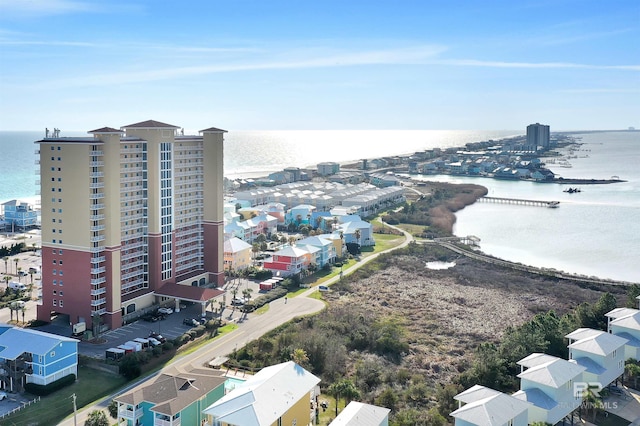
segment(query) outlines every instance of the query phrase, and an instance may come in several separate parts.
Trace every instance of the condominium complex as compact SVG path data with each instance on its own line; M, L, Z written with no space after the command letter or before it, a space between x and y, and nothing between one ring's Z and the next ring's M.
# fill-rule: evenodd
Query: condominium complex
M41 189L42 257L42 304L38 306L37 318L49 322L53 313L67 314L71 323L85 322L89 325L99 317L105 328L120 328L124 316L163 300L165 296L157 290L183 285L202 287L210 283L223 284L223 129L211 128L200 131L200 135L186 136L175 126L151 120L117 128L107 127L89 131L90 137L47 137L39 142Z
M526 144L534 150L538 147L542 147L544 149L548 149L550 146L550 126L537 123L528 125L526 131Z

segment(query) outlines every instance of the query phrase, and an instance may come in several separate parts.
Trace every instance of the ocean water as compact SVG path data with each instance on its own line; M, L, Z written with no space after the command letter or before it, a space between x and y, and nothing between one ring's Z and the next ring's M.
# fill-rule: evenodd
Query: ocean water
M572 155L579 157L570 159L571 169L549 163L549 168L562 177L608 179L615 175L627 182L602 185L566 185L445 176L424 176L423 179L457 183L470 182L488 187L489 196L500 197L561 201L560 207L556 209L528 206L485 203L476 203L456 213L457 221L453 231L457 236L475 235L481 239L480 246L483 252L508 260L534 266L554 268L558 270L585 275L640 283L640 266L638 254L640 250L640 170L633 159L640 159L640 133L612 132L580 135L583 146ZM562 191L570 187L580 187L581 193L568 194Z
M608 185L581 185L582 193L568 194L561 191L567 187L562 185L504 181L482 178L466 178L447 176L424 176L429 180L476 183L487 187L491 196L562 201L559 209L483 203L476 203L455 214L458 218L454 231L458 235L475 235L481 238L481 248L484 252L509 260L597 277L640 282L640 265L637 260L640 249L640 170L637 166L640 158L640 133L611 132L581 135L583 145L571 160L572 168L549 165L552 170L566 178L585 178L608 179L614 174L628 182ZM225 138L225 177L258 176L290 166L308 167L324 161L349 162L369 158L410 153L421 150L462 146L466 143L503 138L524 133L516 131L325 131L229 131ZM33 142L44 137L44 131L26 132L0 131L0 151L4 159L0 172L0 202L15 198L30 198L37 194L36 151L38 147ZM63 132L60 136L87 136L86 132Z

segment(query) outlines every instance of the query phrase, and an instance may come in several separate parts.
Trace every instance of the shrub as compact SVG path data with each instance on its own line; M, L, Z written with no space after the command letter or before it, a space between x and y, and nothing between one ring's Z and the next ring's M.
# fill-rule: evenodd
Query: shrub
M173 349L174 345L172 342L168 341L164 343L163 342L162 347L163 351L168 351Z
M25 384L25 390L30 393L40 396L45 396L50 394L65 387L74 383L76 379L76 376L72 374L64 377L53 382L47 385L41 385L30 383Z

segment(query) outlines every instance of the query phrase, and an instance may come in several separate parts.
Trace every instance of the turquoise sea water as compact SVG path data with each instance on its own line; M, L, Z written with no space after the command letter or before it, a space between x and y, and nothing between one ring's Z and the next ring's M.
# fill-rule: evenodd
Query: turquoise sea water
M579 158L570 159L572 168L549 165L553 171L567 178L595 178L606 179L616 174L628 182L618 184L581 186L583 192L576 194L564 194L562 185L504 181L481 178L460 178L448 176L429 176L424 179L457 182L474 182L487 187L491 196L561 201L561 207L556 209L477 203L457 213L458 220L455 229L456 235L475 235L481 238L481 250L502 258L536 266L550 267L569 272L628 281L640 282L640 266L637 260L640 245L640 133L610 132L582 135L583 149L573 154ZM225 137L225 176L232 177L260 175L290 166L307 167L323 161L349 162L367 158L408 153L426 149L462 146L466 143L512 136L523 132L511 131L325 131L229 131ZM0 201L33 196L37 193L36 146L33 142L44 137L44 132L1 132L0 136L0 151L4 160L0 168ZM60 136L87 136L86 132L63 132Z

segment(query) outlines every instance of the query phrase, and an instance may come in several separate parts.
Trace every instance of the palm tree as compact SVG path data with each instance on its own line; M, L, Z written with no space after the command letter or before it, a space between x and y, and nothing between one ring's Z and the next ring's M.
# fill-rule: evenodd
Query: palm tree
M246 303L248 303L251 299L251 294L253 291L253 289L249 288L248 288L244 290L243 291L242 293L245 299Z
M23 325L25 322L25 318L26 308L27 310L26 305L22 305L20 309L20 310L22 313L22 319Z
M22 267L18 267L17 269L18 277L19 282L21 282L21 274L20 274L22 271Z
M301 348L297 348L293 350L293 352L289 355L291 355L291 359L297 364L303 367L303 368L307 366L308 366L309 358L305 350Z
M2 258L3 262L4 260L5 268L5 274L9 273L8 272L8 262L9 258L5 256L5 257Z
M17 273L17 271L19 260L20 259L16 258L14 260L16 269L15 269L16 271L16 275Z
M34 272L33 269L30 269L29 272L30 278L30 282L32 286L33 284L33 276Z
M335 414L338 415L338 407L339 397L342 396L348 401L359 398L360 394L358 390L352 381L348 379L343 379L330 385L328 389L328 393L334 397L336 401L336 410Z
M354 235L357 241L358 245L361 245L361 241L360 240L361 236L361 232L360 229L356 229L354 233Z

